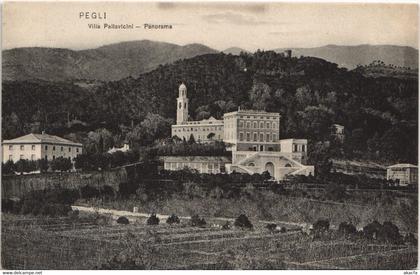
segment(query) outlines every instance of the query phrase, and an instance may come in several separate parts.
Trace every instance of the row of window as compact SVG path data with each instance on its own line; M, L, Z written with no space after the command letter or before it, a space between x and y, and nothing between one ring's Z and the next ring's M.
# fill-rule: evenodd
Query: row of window
M264 133L260 133L258 136L258 133L253 133L252 137L252 141L251 139L251 134L252 133L248 132L246 134L246 141L251 141L269 142L273 142L277 141L277 135L268 133L265 136ZM239 134L239 139L240 141L244 141L244 134L245 133L241 132ZM258 139L259 136L259 141Z
M35 160L37 159L36 156L37 155L31 154L31 156L30 160L34 161ZM21 160L25 159L25 156L24 155L20 155L19 159ZM13 155L9 155L9 160L12 161L13 161ZM53 155L52 159L55 160L56 156ZM49 157L45 156L45 160L48 160L48 158ZM69 155L68 159L71 160L71 158Z
M252 119L278 119L278 117L274 116L255 116L249 115L251 116L245 116L241 115L239 116L242 120L243 118Z
M264 121L258 122L254 121L254 122L247 121L246 123L243 121L239 121L239 128L245 128L243 127L250 129L251 127L255 129L259 128L262 129L266 128L267 129L271 129L271 128L275 129L277 126L276 122L262 122Z
M188 128L190 127L183 127L185 128L175 129L174 128L174 132L193 132L193 131L197 132L198 130L205 131L213 131L222 130L222 127L216 127L202 128L194 127Z
M25 145L20 145L20 150L24 150L25 149ZM9 145L9 150L13 150L14 148L14 146L13 145ZM31 145L31 150L35 150L35 145Z
M21 151L25 150L25 145L20 145L20 149ZM9 145L9 150L13 150L13 145ZM35 145L31 145L31 150L35 150ZM73 147L68 147L68 152L71 152L72 148ZM56 146L53 146L52 149L54 151L56 150ZM48 150L48 145L45 145L45 150ZM64 151L64 147L62 145L61 147L61 151ZM79 148L76 148L76 152L78 153L79 152Z

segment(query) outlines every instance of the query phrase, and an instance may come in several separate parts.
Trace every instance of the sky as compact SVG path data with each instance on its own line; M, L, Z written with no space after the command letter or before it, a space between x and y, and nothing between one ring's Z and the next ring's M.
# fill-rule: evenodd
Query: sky
M2 49L20 47L47 47L68 48L76 50L94 48L107 44L144 39L167 42L182 45L193 43L200 43L218 50L223 50L230 47L238 47L251 51L258 49L292 48L299 47L305 48L323 46L328 44L345 45L374 44L387 44L407 46L418 48L418 5L408 4L357 4L341 3L337 4L327 3L226 3L161 3L108 2L98 3L42 2L22 3L11 2L3 4ZM132 24L140 28L122 30L108 29L88 29L88 23L109 24ZM81 12L106 12L107 20L79 18ZM144 29L142 24L171 24L173 29Z

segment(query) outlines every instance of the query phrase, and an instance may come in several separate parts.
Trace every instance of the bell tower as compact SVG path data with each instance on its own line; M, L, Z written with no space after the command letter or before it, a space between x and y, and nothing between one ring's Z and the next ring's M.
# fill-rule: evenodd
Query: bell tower
M188 118L188 106L187 89L184 83L182 83L179 87L179 95L177 99L177 124L179 125L184 123L187 122Z

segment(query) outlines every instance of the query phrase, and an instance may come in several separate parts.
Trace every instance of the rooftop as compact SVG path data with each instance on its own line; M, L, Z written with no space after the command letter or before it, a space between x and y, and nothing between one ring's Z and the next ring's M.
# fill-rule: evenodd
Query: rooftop
M245 109L241 109L239 108L238 110L233 112L225 113L224 116L236 114L265 114L269 115L280 116L280 114L276 112L268 112L263 110Z
M418 166L412 164L404 163L399 163L401 164L397 164L390 166L386 167L388 168L417 168Z
M16 144L37 143L41 143L60 144L73 145L78 146L82 146L82 144L80 143L76 143L72 141L56 136L43 133L44 134L35 134L31 133L31 134L26 135L9 140L5 140L4 139L3 144Z

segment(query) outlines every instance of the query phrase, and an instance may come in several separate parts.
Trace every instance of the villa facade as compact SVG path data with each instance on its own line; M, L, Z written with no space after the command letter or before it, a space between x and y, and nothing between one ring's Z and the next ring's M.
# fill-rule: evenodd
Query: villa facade
M206 120L196 121L188 121L188 104L187 89L184 83L179 86L179 95L177 99L177 124L172 126L172 137L176 136L182 139L188 140L192 135L197 142L208 142L212 140L217 140L222 141L226 144L227 148L232 154L230 162L224 162L224 169L226 173L236 172L252 174L268 171L273 178L277 180L281 180L290 175L314 175L314 166L306 166L307 154L307 139L279 139L280 135L280 114L278 113L254 110L240 110L233 112L225 113L222 120L218 120L212 117ZM195 166L193 159L185 158L178 160L176 165L172 164L176 158L164 158L164 166L166 170L182 169L182 166L191 168ZM206 172L206 169L198 169L199 171Z

